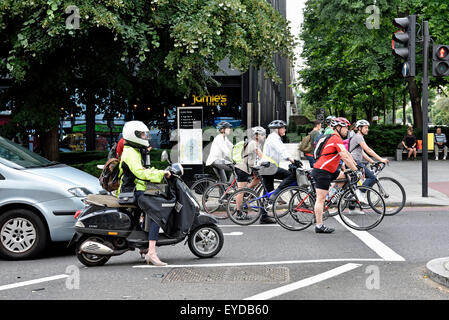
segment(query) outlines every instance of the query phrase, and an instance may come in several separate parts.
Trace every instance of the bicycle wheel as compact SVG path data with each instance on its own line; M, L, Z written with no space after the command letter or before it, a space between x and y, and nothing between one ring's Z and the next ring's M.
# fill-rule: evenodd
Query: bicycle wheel
M207 188L216 183L217 183L217 181L211 178L204 178L194 182L190 188L191 193L196 199L198 203L202 206L202 198L204 193L207 189Z
M385 203L380 193L372 188L361 186L356 186L355 189L351 188L344 193L341 197L338 204L338 213L341 219L347 226L356 230L362 230L364 231L369 230L377 226L382 220L385 214Z
M263 207L257 193L251 189L246 188L242 188L233 193L229 198L227 205L227 214L230 219L235 223L239 225L249 225L257 221L261 215ZM239 209L237 205L237 201L240 197L241 204Z
M315 220L314 210L315 198L307 189L296 187L288 187L280 192L274 200L273 211L274 216L279 225L288 230L295 231L303 230L312 225Z
M403 208L405 204L406 200L406 194L404 189L402 185L396 180L392 178L388 177L380 177L373 186L372 188L379 192L382 196L385 202L386 208L385 216L390 216L394 215L400 212Z
M219 219L219 220L228 218L226 211L227 202L230 196L235 190L230 184L225 183L216 183L207 188L203 195L202 200L203 210Z

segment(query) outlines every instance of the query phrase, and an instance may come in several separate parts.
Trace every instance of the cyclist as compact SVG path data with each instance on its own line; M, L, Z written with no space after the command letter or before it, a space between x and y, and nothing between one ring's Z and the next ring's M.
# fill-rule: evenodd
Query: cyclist
M254 167L259 159L262 159L263 155L262 150L262 145L265 139L266 135L266 130L262 127L258 126L250 129L250 135L251 139L246 146L243 152L243 161L235 165L235 169L237 177L237 185L239 189L244 188L248 186L248 188L253 188L260 182L258 178L254 178L248 185L249 180L252 174L252 167ZM236 198L237 214L237 219L247 217L246 215L242 215L241 210L240 210L243 198L243 193L240 197L240 195Z
M315 181L316 185L316 200L314 210L316 220L315 233L330 233L334 232L334 229L326 226L322 223L322 217L324 209L324 204L326 196L328 193L331 181L344 178L344 173L339 170L340 160L343 160L345 165L354 171L360 176L362 174L358 170L357 165L348 151L345 147L342 139L346 137L350 123L346 118L340 117L332 119L330 125L334 130L331 137L327 141L323 148L320 156L315 163L311 174Z
M232 142L226 137L230 134L231 128L231 123L224 121L222 121L217 124L217 129L219 133L213 140L209 155L206 162L206 166L212 166L213 169L220 181L225 183L228 182L226 172L232 172L231 168L224 164L225 159L229 158L233 147Z
M326 122L327 126L326 129L325 129L323 134L333 134L334 130L331 125L332 120L336 118L336 116L332 115L331 115L326 118Z
M362 161L364 159L370 163L375 163L368 155L373 157L384 164L388 164L389 160L385 158L380 157L376 152L369 147L365 141L364 137L368 134L370 123L366 120L358 120L355 125L355 128L358 132L350 138L349 143L349 151L356 162L358 166L363 168L365 173L365 180L362 186L373 187L376 178L372 171L368 169L366 165Z
M290 154L280 138L286 134L286 128L287 124L281 120L274 120L267 126L271 131L266 140L263 151L264 157L273 164L269 165L274 167L271 174L266 174L262 175L264 184L268 192L274 191L274 179L283 180L278 187L270 197L270 201L273 201L278 193L296 181L296 175L289 171L280 167L279 166L281 160L287 160L295 165L295 161Z

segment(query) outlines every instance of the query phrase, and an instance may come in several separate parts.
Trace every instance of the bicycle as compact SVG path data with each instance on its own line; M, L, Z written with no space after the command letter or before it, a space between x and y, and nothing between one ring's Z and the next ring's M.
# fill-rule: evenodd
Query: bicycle
M248 225L252 224L258 220L262 214L262 209L266 212L272 211L272 204L269 199L273 194L277 188L270 192L268 192L265 186L262 182L262 178L259 171L263 168L269 166L269 163L264 163L259 166L253 167L253 173L256 178L258 178L261 182L255 190L248 188L243 188L236 191L231 195L227 204L226 212L231 221L239 225ZM241 196L242 202L241 200L240 211L237 205L237 197ZM291 165L288 167L294 170L298 167L298 161L295 165ZM261 196L260 194L263 189L263 193Z
M345 183L342 187L328 199L326 199L324 204L323 221L326 217L338 214L343 222L347 226L356 230L369 230L377 226L382 220L385 214L385 203L380 193L371 188L357 185L358 177L350 170L344 170L345 178L334 180L333 183ZM311 170L297 169L297 178L298 181L305 176L308 182L308 186L295 186L284 189L277 196L273 205L273 213L276 220L281 226L288 230L295 231L305 230L315 222L315 216L314 211L316 196L316 191L315 182L311 174ZM285 200L285 198L290 198L287 206L278 203L278 198ZM337 211L333 214L328 211L334 203L337 203ZM352 210L358 207L357 214Z
M196 199L199 204L202 205L202 198L205 191L212 185L218 182L218 180L213 178L208 174L195 174L194 176L195 182L191 185L190 189L191 193Z
M386 208L385 216L390 216L394 215L398 213L402 210L405 205L406 199L406 195L405 190L401 184L396 179L389 177L378 177L379 175L386 166L383 162L376 162L370 166L371 170L376 177L376 181L372 188L379 192L382 196L385 202Z

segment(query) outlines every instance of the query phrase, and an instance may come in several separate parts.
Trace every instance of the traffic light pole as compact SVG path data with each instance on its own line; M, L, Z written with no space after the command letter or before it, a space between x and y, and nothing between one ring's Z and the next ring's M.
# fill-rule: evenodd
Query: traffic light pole
M423 64L422 87L422 133L423 137L422 150L422 197L428 197L428 131L428 84L429 80L428 73L428 55L430 38L428 21L423 21Z

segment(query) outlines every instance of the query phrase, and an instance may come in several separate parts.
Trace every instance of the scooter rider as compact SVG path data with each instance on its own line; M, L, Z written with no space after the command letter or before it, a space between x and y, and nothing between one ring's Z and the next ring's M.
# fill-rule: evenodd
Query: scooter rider
M118 196L123 192L134 192L135 203L137 203L138 198L144 194L146 187L145 180L155 183L161 183L165 175L170 178L170 172L153 168L145 168L142 153L146 153L149 146L150 134L148 127L142 121L132 121L125 123L123 129L124 147L120 162L120 184L117 195ZM156 243L159 233L159 226L153 221L151 221L149 231L149 246L148 253L144 256L147 263L151 263L155 265L162 266L167 264L159 260L156 251Z

